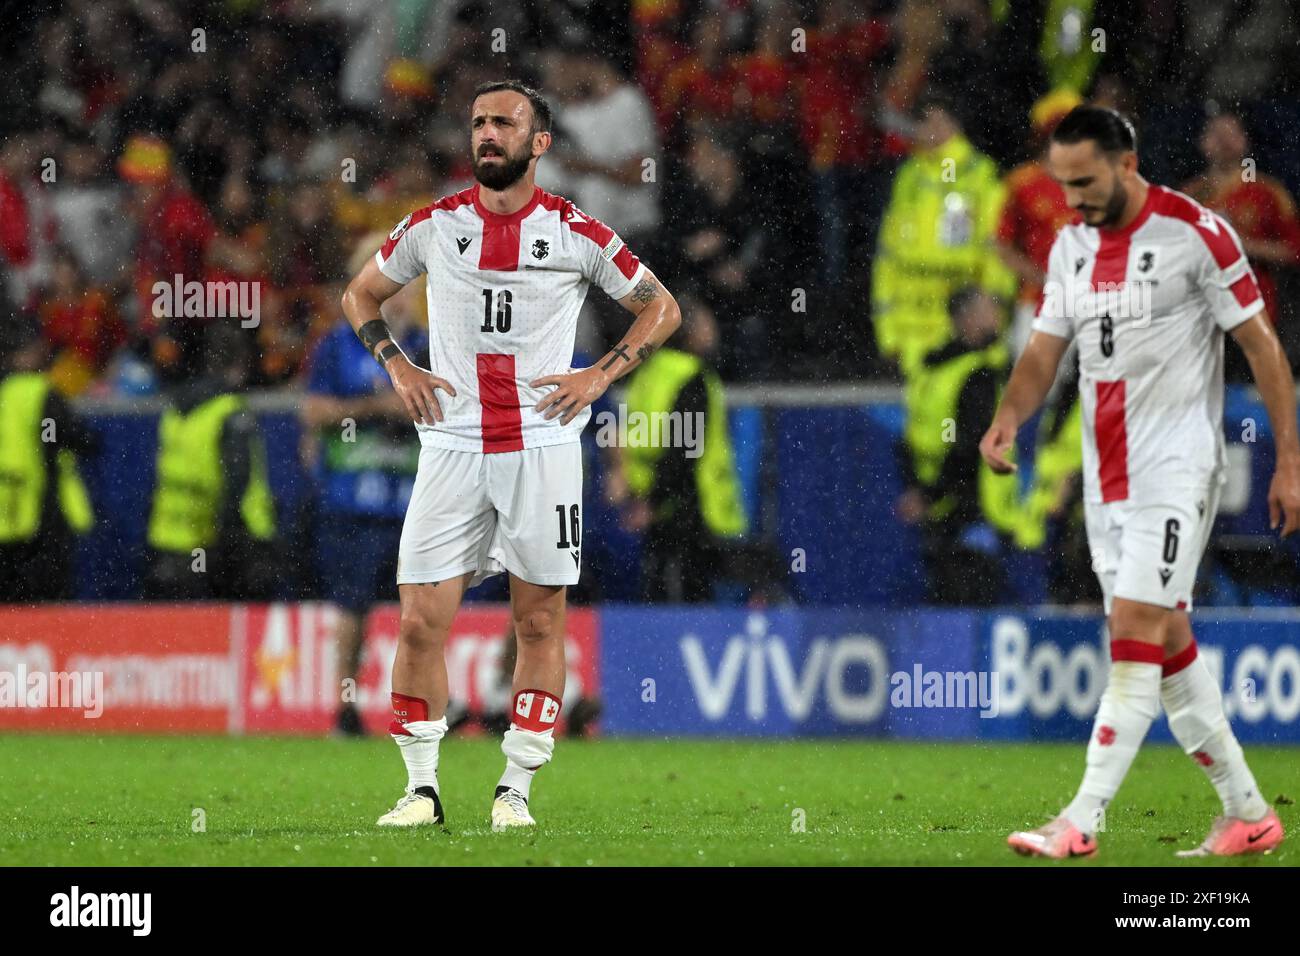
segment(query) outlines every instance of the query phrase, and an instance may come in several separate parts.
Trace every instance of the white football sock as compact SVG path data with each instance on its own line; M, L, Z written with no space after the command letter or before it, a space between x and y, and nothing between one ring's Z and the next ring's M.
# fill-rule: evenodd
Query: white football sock
M1268 812L1268 807L1245 760L1243 751L1228 723L1223 707L1222 694L1204 661L1198 654L1190 663L1161 681L1161 696L1171 731L1183 750L1200 764L1222 801L1225 815L1252 821L1260 820Z
M404 724L407 734L391 734L398 746L408 771L408 791L414 791L417 787L429 786L439 793L437 775L440 741L449 728L445 717L435 721L415 721Z
M527 800L531 783L537 770L551 759L555 744L552 730L539 732L522 729L512 724L503 737L502 750L506 757L506 766L498 785L518 790Z
M1087 751L1086 770L1077 795L1062 813L1081 832L1091 835L1104 828L1104 810L1119 788L1158 710L1161 670L1160 664L1129 660L1112 661L1108 684L1102 695Z

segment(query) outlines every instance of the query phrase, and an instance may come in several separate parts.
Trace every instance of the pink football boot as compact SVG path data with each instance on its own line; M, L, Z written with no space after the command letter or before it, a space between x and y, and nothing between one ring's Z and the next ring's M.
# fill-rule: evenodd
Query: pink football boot
M1062 816L1035 830L1012 833L1008 838L1008 845L1019 854L1055 858L1086 857L1095 854L1097 847L1096 839L1084 834Z
M1232 856L1256 853L1269 853L1282 842L1284 835L1283 826L1275 811L1271 807L1267 814L1258 821L1251 822L1238 818L1221 816L1216 818L1208 835L1200 846L1192 850L1180 851L1175 855L1179 857Z

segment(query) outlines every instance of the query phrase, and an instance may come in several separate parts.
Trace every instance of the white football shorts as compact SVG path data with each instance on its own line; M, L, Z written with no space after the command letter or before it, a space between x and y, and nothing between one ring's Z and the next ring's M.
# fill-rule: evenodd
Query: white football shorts
M1107 615L1115 596L1167 608L1190 611L1198 566L1206 548L1219 504L1221 484L1216 478L1201 489L1170 489L1158 503L1127 500L1104 503L1085 502L1085 522L1093 566L1102 588Z
M422 446L418 468L400 539L397 584L435 583L474 571L471 586L505 570L525 581L545 585L576 585L580 571L582 479L582 450L578 441L501 453L469 452Z

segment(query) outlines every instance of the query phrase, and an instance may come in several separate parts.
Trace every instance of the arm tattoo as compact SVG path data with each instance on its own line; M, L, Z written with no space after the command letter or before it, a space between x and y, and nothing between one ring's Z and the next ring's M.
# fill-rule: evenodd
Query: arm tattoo
M617 348L613 349L611 356L607 362L601 366L601 370L609 370L613 365L616 358L620 358L627 362L631 361L627 353L627 346L621 343Z
M645 344L637 348L637 356L640 361L644 362L652 355L655 350L655 347L649 344Z
M659 295L659 288L656 280L652 277L645 277L634 288L631 293L631 297L634 302L645 304Z

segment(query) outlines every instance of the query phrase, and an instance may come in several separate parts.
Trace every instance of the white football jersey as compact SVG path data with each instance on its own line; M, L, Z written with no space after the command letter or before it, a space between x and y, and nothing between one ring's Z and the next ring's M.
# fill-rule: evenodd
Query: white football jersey
M1123 230L1075 224L1060 229L1049 257L1047 282L1034 329L1077 341L1080 367L1079 387L1084 419L1083 464L1085 501L1159 501L1165 489L1202 487L1222 480L1225 453L1223 433L1223 334L1261 311L1264 303L1237 234L1223 219L1179 192L1152 185L1140 214Z
M592 281L615 300L630 294L647 269L608 226L582 213L568 200L536 188L532 200L512 215L495 214L481 205L478 184L411 213L395 227L375 258L384 276L403 284L427 273L431 371L454 385L456 397L437 392L445 420L431 426L416 423L423 445L460 451L505 452L577 441L591 413L587 408L566 426L557 417L548 421L533 406L555 386L532 387L528 384L539 377L570 372L579 312Z

